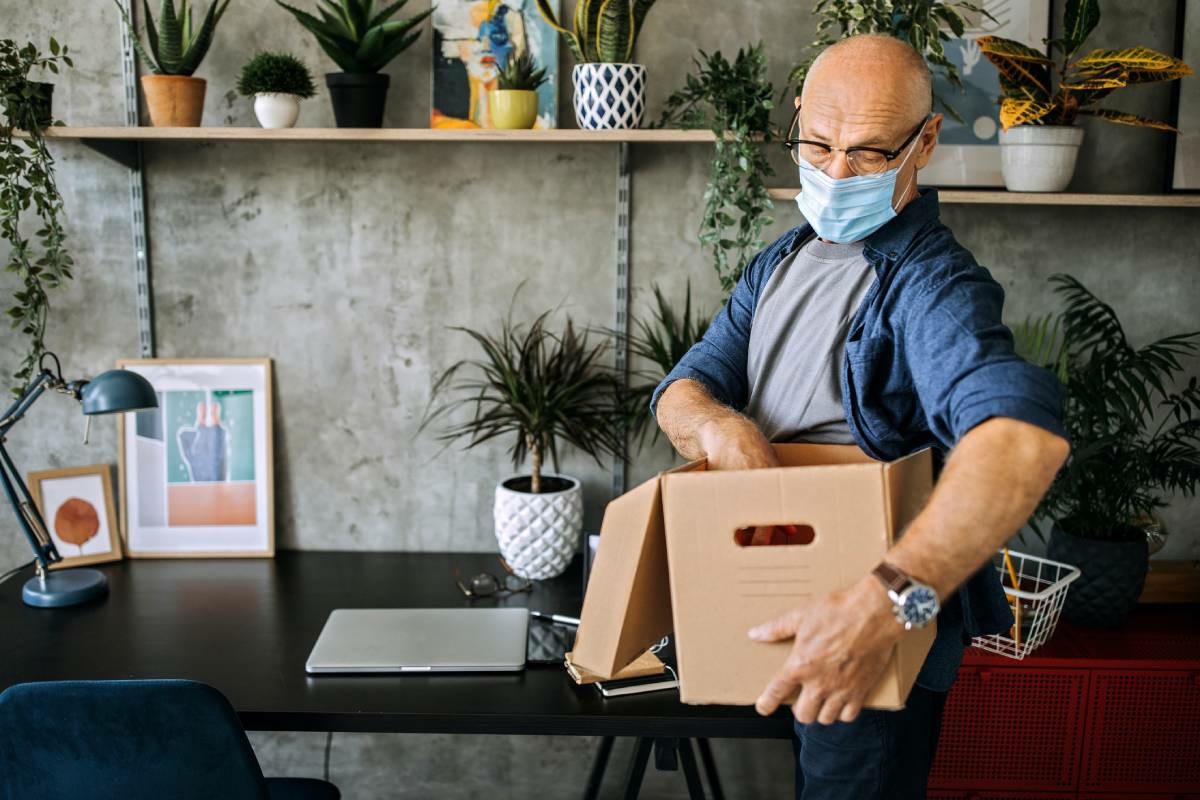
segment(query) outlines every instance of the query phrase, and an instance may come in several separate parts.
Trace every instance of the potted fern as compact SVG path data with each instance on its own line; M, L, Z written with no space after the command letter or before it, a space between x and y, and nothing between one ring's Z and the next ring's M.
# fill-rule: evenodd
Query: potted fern
M548 0L537 0L539 10L548 23L564 36L577 62L572 73L575 112L578 126L584 129L626 129L640 126L645 107L646 69L642 64L629 63L646 15L656 0L577 0L572 29L561 26Z
M1075 125L1079 116L1091 116L1121 124L1177 132L1170 124L1098 104L1115 91L1133 85L1176 80L1194 72L1181 60L1145 47L1094 50L1079 58L1075 57L1100 18L1099 0L1065 0L1062 38L1047 40L1052 55L1057 55L1057 61L1016 41L985 35L977 40L982 52L1000 73L1001 166L1006 186L1010 191L1056 192L1064 190L1073 176L1076 158L1085 131Z
M174 0L163 0L157 24L150 11L149 0L142 0L149 51L141 43L132 20L121 5L117 4L136 50L153 74L140 78L153 127L195 127L201 124L207 81L193 76L208 51L217 25L228 7L230 0L213 0L197 25L187 0L181 0L177 10Z
M1172 492L1193 496L1200 481L1200 384L1194 376L1177 392L1169 387L1184 369L1180 359L1200 351L1200 331L1171 335L1136 349L1128 340L1115 311L1071 276L1057 275L1051 279L1065 306L1057 318L1028 322L1016 331L1020 353L1053 371L1064 385L1066 428L1073 453L1040 504L1034 519L1052 523L1047 547L1049 558L1080 567L1081 576L1066 597L1063 614L1074 623L1104 627L1120 625L1139 600L1148 567L1147 519L1166 504L1161 495Z
M527 51L510 54L507 64L503 65L498 72L498 88L488 92L491 119L494 127L500 129L530 129L537 122L538 111L537 89L547 80L544 69L538 68L531 54Z
M406 4L408 0L397 0L377 9L375 0L322 0L314 15L277 0L277 4L286 10L317 39L319 45L343 71L325 74L337 126L344 128L378 128L382 126L390 76L380 73L384 67L419 39L421 30L413 30L433 12L432 8L403 20L392 19Z
M607 340L592 345L587 333L577 334L569 318L561 334L547 328L548 311L524 327L513 322L511 309L498 334L480 332L464 327L453 328L471 337L483 350L482 358L462 360L448 368L434 383L430 404L419 429L462 409L470 414L468 418L447 423L439 438L444 441L464 440L468 449L501 437L510 437L509 453L516 469L529 457L529 471L503 479L494 489L494 525L501 554L518 576L543 580L562 573L579 550L582 526L582 497L579 479L543 470L547 455L557 471L559 442L569 444L600 462L601 455L624 452L620 421L622 409L616 375L604 365L610 348ZM445 390L457 396L435 407L434 400Z
M243 66L237 85L239 93L246 97L253 97L255 114L261 126L269 129L290 128L295 125L300 109L300 101L314 96L314 88L311 75L303 63L290 54L265 52L256 54Z

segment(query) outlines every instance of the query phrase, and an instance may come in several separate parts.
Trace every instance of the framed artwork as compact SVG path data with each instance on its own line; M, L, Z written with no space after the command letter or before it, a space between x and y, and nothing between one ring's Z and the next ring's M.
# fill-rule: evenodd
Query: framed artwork
M119 427L121 503L127 554L131 557L271 557L274 553L271 361L267 359L152 359L119 361L117 366L141 374L155 387L159 408L122 414Z
M122 560L122 552L117 523L110 468L107 463L73 468L33 471L28 474L27 481L35 502L46 524L50 536L63 560L51 566L50 570Z
M529 51L538 67L545 69L547 81L538 88L538 115L534 129L554 129L557 123L558 35L542 17L534 0L438 0L432 18L434 34L430 128L491 128L488 90L498 88L498 66L504 65L511 54ZM559 12L559 0L547 0L555 14Z
M1170 173L1170 186L1172 190L1192 192L1200 191L1200 78L1194 75L1173 82L1174 125L1181 131L1174 138L1174 147ZM1176 34L1176 54L1194 69L1200 69L1200 7L1194 5L1189 14L1186 0L1179 0Z
M968 187L1002 187L999 139L999 109L996 99L1001 94L997 69L983 55L975 40L983 35L995 35L1019 41L1036 49L1045 50L1044 40L1049 36L1050 0L984 0L979 4L995 18L995 22L976 12L963 11L967 24L963 37L945 41L945 54L956 65L963 83L963 91L957 91L940 73L934 75L934 91L938 96L946 99L965 120L962 124L946 113L935 154L920 175L922 185Z

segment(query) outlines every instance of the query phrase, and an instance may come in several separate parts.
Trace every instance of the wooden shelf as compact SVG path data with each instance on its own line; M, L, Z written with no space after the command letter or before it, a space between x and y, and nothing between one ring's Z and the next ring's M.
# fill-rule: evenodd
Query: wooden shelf
M1139 207L1200 207L1200 194L1130 194L1009 192L1005 190L967 190L939 189L939 202L950 204L1048 205ZM768 190L773 200L793 200L800 190L788 187Z
M624 143L711 143L715 137L709 130L651 129L603 130L598 131L571 129L533 130L386 128L374 129L318 128L265 129L252 127L197 127L169 128L112 126L108 127L55 127L46 130L46 138L74 140L102 140L134 142L275 141L408 142L461 142Z

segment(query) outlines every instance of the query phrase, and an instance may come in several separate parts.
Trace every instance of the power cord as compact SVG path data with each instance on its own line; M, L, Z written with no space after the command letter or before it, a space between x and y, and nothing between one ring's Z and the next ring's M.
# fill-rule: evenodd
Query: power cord
M12 569L0 576L0 583L6 582L6 580L36 563L36 558L35 558L17 567Z
M326 739L324 755L324 767L323 774L325 782L329 782L330 778L330 761L333 732L329 731Z

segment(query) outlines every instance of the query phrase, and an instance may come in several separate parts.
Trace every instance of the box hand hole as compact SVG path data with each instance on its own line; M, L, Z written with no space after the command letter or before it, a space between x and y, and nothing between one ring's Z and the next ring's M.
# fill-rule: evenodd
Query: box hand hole
M815 538L815 531L811 525L803 524L775 524L771 525L748 526L736 529L734 533L734 542L741 547L764 546L799 546L811 544Z

